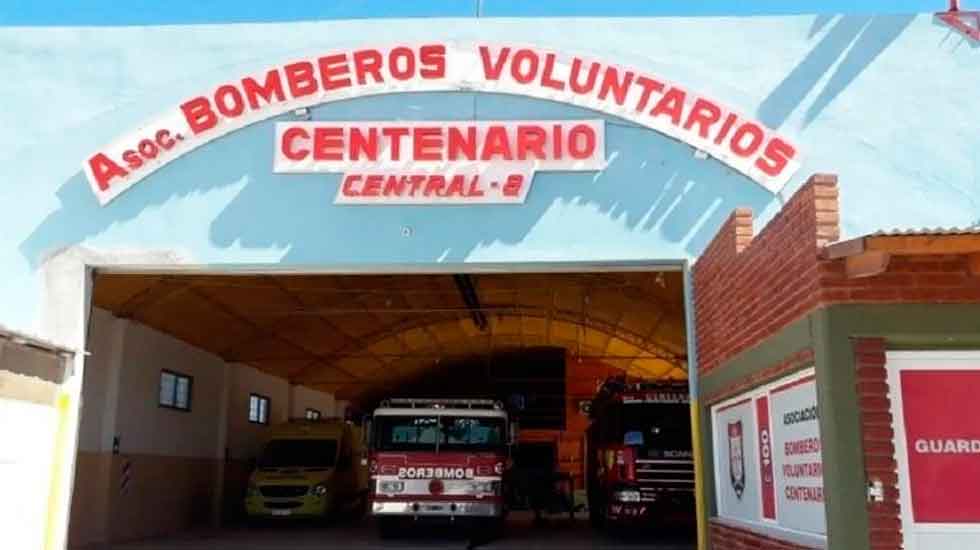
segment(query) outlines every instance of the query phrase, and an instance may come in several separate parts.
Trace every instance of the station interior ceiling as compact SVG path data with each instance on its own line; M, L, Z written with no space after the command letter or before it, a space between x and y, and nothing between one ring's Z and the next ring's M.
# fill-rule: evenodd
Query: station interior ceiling
M437 373L459 385L468 384L468 365L504 361L516 354L559 350L567 360L595 360L617 368L629 376L649 380L686 378L687 366L683 279L680 271L611 271L580 273L508 273L357 275L315 274L231 274L129 273L96 271L93 305L173 336L231 362L243 364L363 406Z

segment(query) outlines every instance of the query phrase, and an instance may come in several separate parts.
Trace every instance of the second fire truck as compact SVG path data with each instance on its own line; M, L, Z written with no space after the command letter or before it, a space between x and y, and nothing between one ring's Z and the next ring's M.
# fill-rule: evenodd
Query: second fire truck
M605 526L612 523L642 525L656 524L691 528L695 521L695 480L690 421L689 396L686 382L658 383L632 382L620 377L607 380L600 389L592 402L590 414L591 422L588 432L587 482L590 516L595 526Z
M502 483L509 456L508 447L514 438L514 430L508 422L508 415L499 401L476 399L390 399L383 402L374 412L370 432L371 514L376 517L382 536L389 537L408 525L424 521L466 522L492 533L501 527L505 513Z

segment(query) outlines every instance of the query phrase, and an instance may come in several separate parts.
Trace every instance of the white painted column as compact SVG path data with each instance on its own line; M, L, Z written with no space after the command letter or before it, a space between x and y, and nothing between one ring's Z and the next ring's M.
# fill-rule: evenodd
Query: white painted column
M85 358L86 330L89 317L92 282L91 274L85 260L86 251L82 249L69 249L45 261L41 271L45 283L41 324L41 333L44 338L70 349L79 351L66 366L65 378L56 401L57 419L48 506L44 540L46 550L57 550L66 548L78 439Z

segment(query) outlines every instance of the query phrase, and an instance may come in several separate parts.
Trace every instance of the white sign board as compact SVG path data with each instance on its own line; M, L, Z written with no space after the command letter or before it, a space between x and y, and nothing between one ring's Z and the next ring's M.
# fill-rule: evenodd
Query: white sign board
M826 532L822 455L815 375L813 369L805 371L742 394L712 407L715 477L719 516L759 525L768 529L822 537Z
M775 462L775 486L777 517L779 525L792 529L821 534L825 532L825 512L823 490L823 467L815 380L811 376L771 389L773 447Z
M760 487L757 481L758 463L758 455L754 450L757 443L755 425L753 417L753 403L751 398L744 398L714 410L714 444L717 468L715 487L718 495L719 515L750 521L756 521L760 514Z

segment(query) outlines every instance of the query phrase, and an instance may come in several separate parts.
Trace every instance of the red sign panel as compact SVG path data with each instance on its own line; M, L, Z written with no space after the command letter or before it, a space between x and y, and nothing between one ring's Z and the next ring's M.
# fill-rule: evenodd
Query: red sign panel
M901 373L901 386L907 448L913 517L917 523L980 523L980 398L980 370L941 370L919 371L908 370Z
M771 434L768 397L764 396L756 400L757 423L758 429L758 440L760 451L760 473L762 504L762 518L770 520L776 519L772 445L772 438Z

